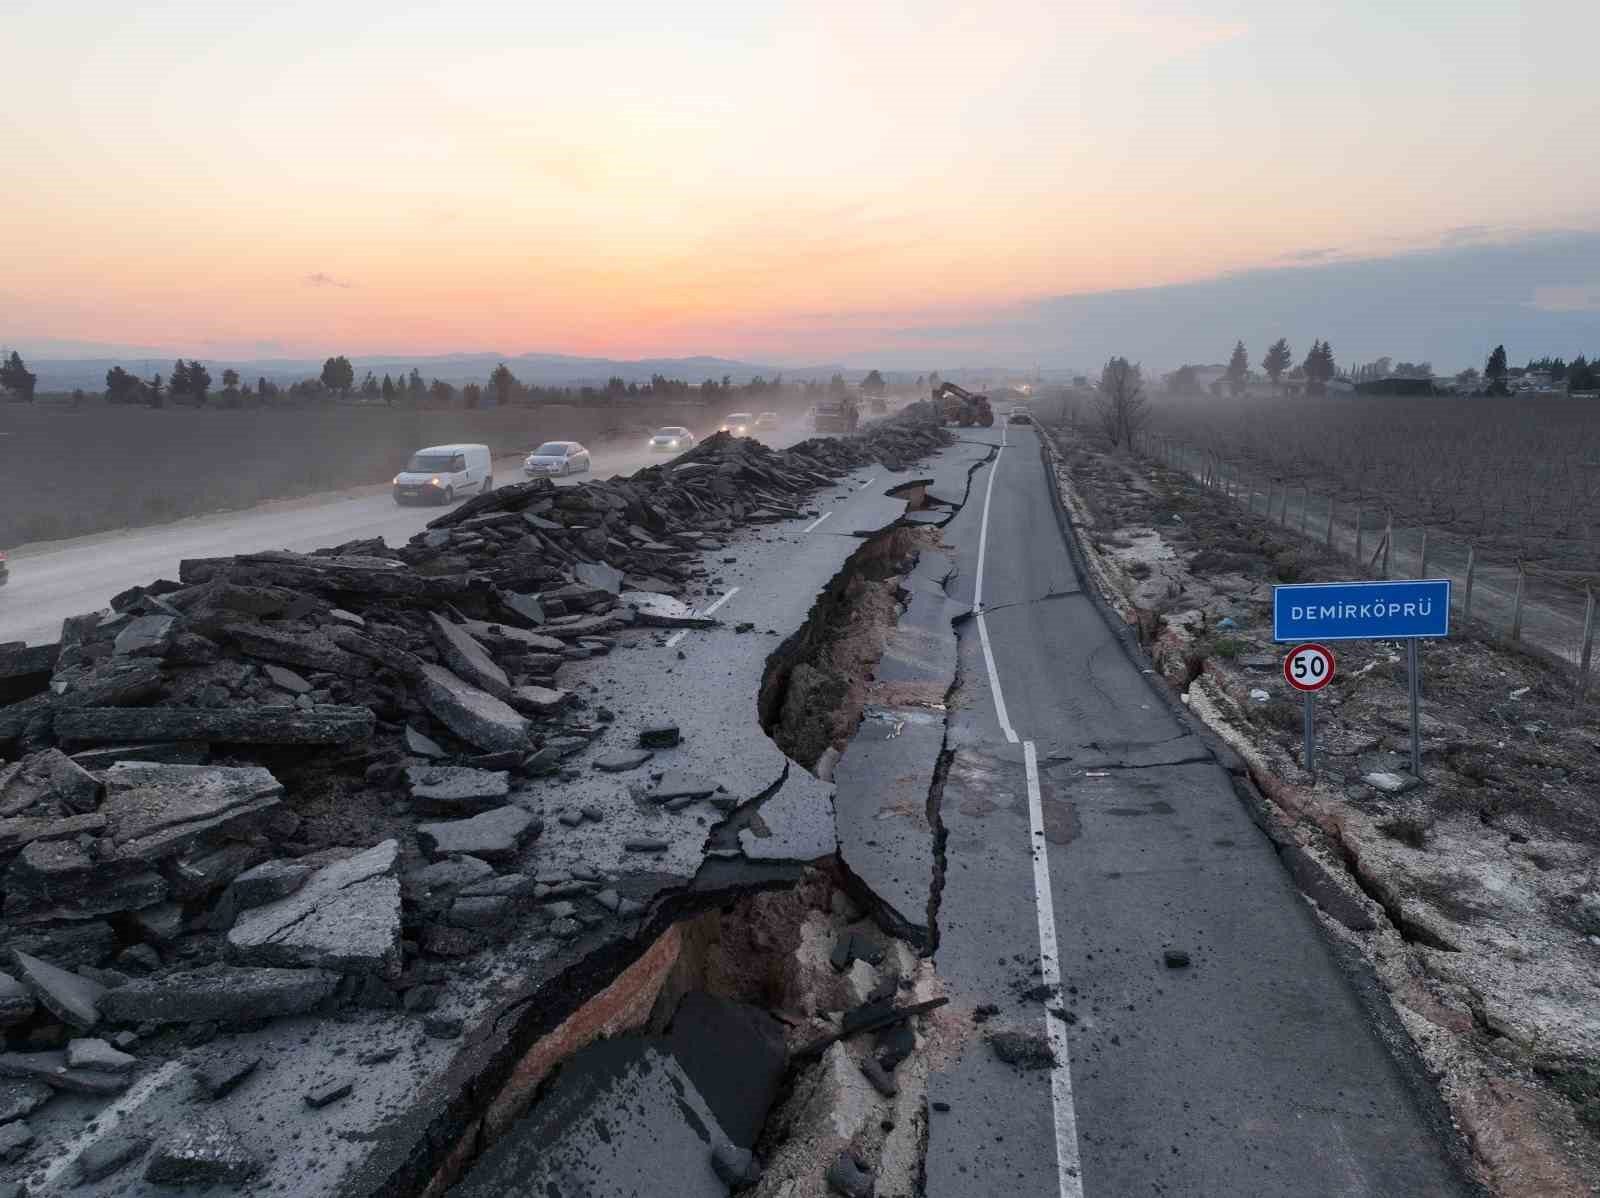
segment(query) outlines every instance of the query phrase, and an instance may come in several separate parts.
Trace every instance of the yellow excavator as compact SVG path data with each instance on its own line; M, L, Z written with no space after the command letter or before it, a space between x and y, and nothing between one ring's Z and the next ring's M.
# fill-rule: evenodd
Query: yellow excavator
M991 427L994 422L994 414L987 395L970 392L956 384L943 381L933 393L932 400L940 410L944 423L954 423L962 427Z

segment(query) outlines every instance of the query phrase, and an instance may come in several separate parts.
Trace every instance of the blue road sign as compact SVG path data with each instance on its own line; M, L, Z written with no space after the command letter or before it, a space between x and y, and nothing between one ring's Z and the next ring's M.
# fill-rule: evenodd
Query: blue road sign
M1450 605L1450 579L1432 579L1279 585L1274 587L1274 641L1281 642L1448 637Z

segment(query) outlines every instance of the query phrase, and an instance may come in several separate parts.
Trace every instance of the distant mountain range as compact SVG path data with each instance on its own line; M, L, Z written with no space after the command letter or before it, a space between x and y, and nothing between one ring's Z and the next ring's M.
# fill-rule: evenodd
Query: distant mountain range
M789 380L828 379L836 372L858 381L866 372L836 364L783 368L710 356L629 360L535 353L512 355L477 352L414 356L386 355L351 356L358 382L370 370L377 378L406 376L415 367L429 382L436 377L452 384L484 381L498 364L504 362L523 383L548 386L604 385L611 376L642 384L656 374L697 384L708 378L720 380L724 375L741 384L758 375L771 379L780 375ZM102 389L106 372L116 365L145 377L155 372L170 374L174 356L151 349L71 343L42 343L37 346L18 345L41 390ZM200 357L219 388L223 369L236 369L243 379L253 384L260 376L281 384L319 376L323 360L287 358L219 359Z

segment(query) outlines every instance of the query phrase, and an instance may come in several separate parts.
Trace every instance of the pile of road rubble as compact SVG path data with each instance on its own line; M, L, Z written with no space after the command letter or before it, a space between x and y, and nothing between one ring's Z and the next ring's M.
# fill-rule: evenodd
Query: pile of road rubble
M562 684L563 666L612 651L631 630L711 626L692 604L711 575L703 561L742 526L803 517L811 495L871 461L898 469L949 440L928 412L915 412L849 440L815 439L781 452L719 434L675 461L622 478L558 488L541 479L475 497L444 514L402 549L364 541L304 555L276 552L183 562L179 576L117 595L110 610L67 620L43 689L0 707L0 1018L0 1158L18 1159L30 1146L26 1117L57 1092L116 1096L147 1054L282 1016L354 1006L413 1011L430 1036L458 1036L461 1023L437 1013L441 967L491 948L513 926L559 942L642 911L598 869L540 873L541 809L518 801L527 779L577 779L580 769L628 771L679 736L670 720L647 723L636 748L582 757L617 715ZM639 801L672 805L729 800L668 772ZM155 1157L147 1178L185 1180L183 1161ZM575 826L605 813L588 807L561 809L551 822ZM26 658L37 671L42 651L0 645L0 663ZM629 840L643 870L664 842ZM196 1080L225 1089L227 1076Z

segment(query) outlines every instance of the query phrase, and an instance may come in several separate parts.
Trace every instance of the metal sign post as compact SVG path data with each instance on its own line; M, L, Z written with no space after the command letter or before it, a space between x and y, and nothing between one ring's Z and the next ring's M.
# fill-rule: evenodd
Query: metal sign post
M1337 666L1332 651L1321 645L1309 643L1294 647L1284 659L1283 673L1290 686L1304 694L1304 748L1303 757L1305 769L1315 778L1316 770L1314 698L1316 692L1330 684Z
M1309 698L1311 689L1297 682L1290 672L1293 662L1302 662L1301 682L1312 680L1313 654L1325 654L1327 674L1330 678L1333 670L1332 654L1316 641L1355 640L1406 640L1407 646L1412 774L1422 779L1420 724L1420 639L1441 639L1448 636L1451 584L1449 579L1374 581L1281 585L1274 587L1274 640L1278 642L1308 641L1292 650L1285 660L1285 675L1291 686L1307 692L1306 737L1308 770L1312 768L1314 745L1314 721Z

